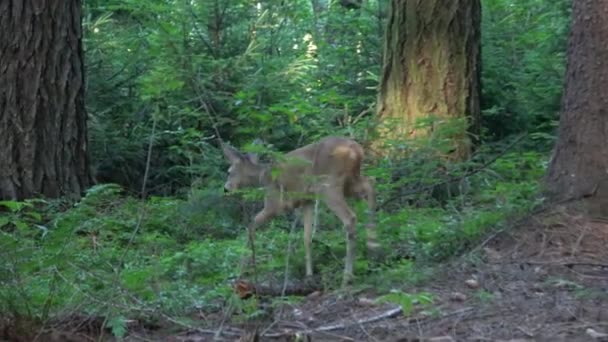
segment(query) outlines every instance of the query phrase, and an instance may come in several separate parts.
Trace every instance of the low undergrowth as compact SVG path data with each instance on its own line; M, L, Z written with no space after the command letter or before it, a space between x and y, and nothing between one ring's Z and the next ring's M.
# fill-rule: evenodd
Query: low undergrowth
M76 313L105 318L103 326L119 337L127 333L129 320L136 319L151 322L167 319L189 325L203 324L192 320L191 312L217 312L231 306L241 313L241 319L253 318L260 314L256 306L237 300L230 283L241 275L243 260L249 256L245 227L260 201L244 201L239 197L223 195L219 180L182 197L151 197L144 201L126 195L120 187L112 184L96 185L77 203L36 200L22 202L0 201L0 259L0 312L8 321L29 320L43 324L52 318ZM468 250L491 230L500 228L508 218L524 214L539 203L538 181L543 173L546 156L531 152L510 152L499 156L490 164L458 173L456 169L438 176L423 170L409 172L411 177L421 174L417 180L399 184L383 173L387 166L381 163L368 169L376 177L379 196L378 233L384 250L380 261L370 262L365 256L365 203L353 204L361 219L356 271L358 288L373 288L382 293L425 278L425 269L432 269L433 264ZM257 233L257 274L263 279L283 279L286 273L292 283L304 277L304 254L297 213L275 220ZM339 288L344 252L344 235L336 219L320 204L318 212L318 224L313 241L315 270L327 290ZM457 191L445 196L453 184Z

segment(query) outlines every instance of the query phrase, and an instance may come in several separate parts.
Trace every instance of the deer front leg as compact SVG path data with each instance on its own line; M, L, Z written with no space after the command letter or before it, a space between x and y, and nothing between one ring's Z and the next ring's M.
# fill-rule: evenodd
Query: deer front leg
M348 205L344 197L342 189L332 187L326 190L325 195L325 200L327 205L342 222L346 231L346 250L345 265L343 279L343 287L353 281L352 280L354 276L353 273L355 258L356 234L356 215Z
M306 276L308 277L313 275L312 260L311 250L312 240L312 224L314 212L312 205L307 204L303 206L304 237L305 256L306 272Z
M253 222L249 225L248 230L249 235L250 243L253 249L253 244L255 237L255 232L257 228L276 216L276 211L272 210L267 210L269 209L265 208L257 214L254 218Z
M276 211L272 210L268 210L268 208L265 208L257 214L254 218L253 222L248 226L248 240L251 251L251 262L254 269L254 274L257 278L256 265L255 239L255 234L256 228L268 221L276 215Z

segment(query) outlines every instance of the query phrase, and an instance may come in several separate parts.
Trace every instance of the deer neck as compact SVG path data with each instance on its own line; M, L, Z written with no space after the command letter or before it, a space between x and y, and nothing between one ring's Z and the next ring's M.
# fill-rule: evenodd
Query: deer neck
M258 175L258 179L257 181L259 186L262 186L267 187L271 185L273 183L271 173L271 165L262 164L264 165L259 165Z

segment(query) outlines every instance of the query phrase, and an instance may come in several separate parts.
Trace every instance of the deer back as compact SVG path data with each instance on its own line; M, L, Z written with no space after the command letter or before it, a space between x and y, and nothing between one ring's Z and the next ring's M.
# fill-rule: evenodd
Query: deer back
M329 186L340 187L358 180L360 176L360 170L363 157L363 148L353 140L337 137L327 137L315 143L307 145L286 154L282 160L277 163L274 169L276 176L274 185L288 192L299 192L309 194L317 192L321 186Z

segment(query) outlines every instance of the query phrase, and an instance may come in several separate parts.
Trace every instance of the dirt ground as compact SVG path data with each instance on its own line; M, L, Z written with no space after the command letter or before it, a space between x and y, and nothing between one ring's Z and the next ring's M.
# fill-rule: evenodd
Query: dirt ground
M214 329L174 330L171 334L144 330L130 334L128 341L171 341L188 342L211 341L418 341L439 342L462 341L608 341L608 221L591 218L564 207L558 207L532 216L518 223L514 228L493 234L468 254L443 266L436 278L417 288L407 288L407 292L425 291L433 295L432 310L417 308L405 316L395 304L376 304L372 293L361 293L344 299L334 294L311 295L298 305L285 305L256 330L242 326L217 323Z
M439 277L416 289L407 289L408 292L425 291L433 294L434 300L431 313L418 309L406 316L395 310L395 306L390 304L376 305L371 297L361 294L349 299L339 299L334 294L309 298L302 304L287 310L270 325L259 328L260 340L307 341L489 341L608 341L608 221L591 218L563 206L528 217L509 230L493 234L468 255L443 266ZM208 335L192 332L175 338L179 341L205 341L213 339ZM225 340L237 340L236 335L242 331L226 329L235 336L225 336Z

